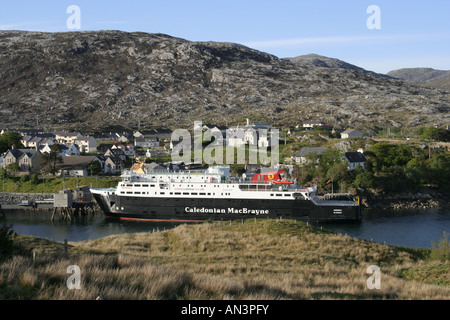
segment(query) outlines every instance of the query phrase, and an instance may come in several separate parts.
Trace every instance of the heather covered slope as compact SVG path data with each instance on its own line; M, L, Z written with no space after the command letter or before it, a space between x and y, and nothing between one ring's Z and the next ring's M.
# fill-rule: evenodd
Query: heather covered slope
M245 118L269 122L276 126L296 125L308 120L321 120L333 124L366 129L375 126L409 126L443 124L449 121L449 93L440 89L426 88L407 82L357 68L332 67L330 58L327 66L304 64L284 59L234 43L207 42L193 42L163 34L133 33L114 31L47 33L16 31L0 31L0 127L58 127L92 131L113 126L128 128L159 126L192 127L194 119L221 125L242 124Z

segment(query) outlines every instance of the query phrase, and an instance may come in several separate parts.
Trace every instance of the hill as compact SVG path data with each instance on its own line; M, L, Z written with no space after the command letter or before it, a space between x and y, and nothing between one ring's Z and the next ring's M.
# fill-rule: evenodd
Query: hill
M450 91L450 70L438 70L430 68L405 68L403 69L393 70L388 73L388 75L396 78L408 81L421 85L438 88L445 89Z
M93 131L107 130L111 128L178 127L192 127L194 119L221 125L242 124L245 119L270 122L276 126L296 125L304 121L319 120L345 127L349 126L366 132L375 126L408 126L446 124L450 109L449 94L443 90L423 87L353 67L321 67L280 58L238 44L214 42L193 42L163 34L152 34L136 32L102 31L51 33L16 31L0 31L0 127L29 127L60 128Z
M305 67L311 67L332 68L336 68L340 69L360 71L364 71L364 69L348 63L338 59L325 57L326 56L322 56L315 54L306 54L308 55L303 55L291 58L284 58L287 60L292 62L297 65Z

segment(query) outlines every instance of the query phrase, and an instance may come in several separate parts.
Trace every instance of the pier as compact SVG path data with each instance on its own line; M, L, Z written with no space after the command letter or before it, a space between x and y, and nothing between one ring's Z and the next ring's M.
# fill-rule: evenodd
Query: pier
M6 210L28 209L33 210L50 210L52 213L51 218L52 222L58 213L63 220L71 220L75 216L84 216L90 213L94 214L97 207L97 204L92 195L88 186L79 186L73 191L70 189L62 190L57 193L0 193L0 216L4 214Z
M72 220L72 216L87 215L90 211L93 215L95 212L94 208L95 202L89 189L87 186L77 187L74 194L71 189L62 190L58 193L54 194L53 211L51 219L53 221L58 211L62 219L68 220Z

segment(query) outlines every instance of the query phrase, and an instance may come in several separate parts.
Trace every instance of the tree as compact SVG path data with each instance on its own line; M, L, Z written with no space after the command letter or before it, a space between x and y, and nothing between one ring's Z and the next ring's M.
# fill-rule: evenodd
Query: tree
M94 175L98 175L102 171L102 167L99 161L92 161L87 167L88 172L89 172Z
M20 133L11 131L8 131L0 135L0 153L6 152L7 150L12 148L13 144L16 148L22 148L24 147L21 142L22 137Z
M0 228L0 262L12 256L13 248L13 237L15 234L12 228L12 225L8 225L4 224Z
M362 189L374 188L375 186L375 179L372 173L370 172L364 172L357 175L353 183L355 187Z
M384 142L372 145L369 149L370 153L369 153L373 166L376 171L388 171L390 167L395 166L403 166L407 164L412 158L412 154L410 146L399 144L401 145L395 145Z
M41 160L41 164L40 165L43 170L55 175L58 170L57 167L58 164L63 163L63 158L58 154L60 154L62 149L60 145L55 143L51 146L51 150L52 151L43 153Z

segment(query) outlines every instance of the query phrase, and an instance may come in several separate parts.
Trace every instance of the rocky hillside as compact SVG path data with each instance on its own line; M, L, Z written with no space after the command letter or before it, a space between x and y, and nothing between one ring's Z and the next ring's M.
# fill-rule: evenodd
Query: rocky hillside
M331 68L336 69L334 68L342 69L360 71L365 71L361 68L356 66L340 60L326 57L315 54L306 54L308 55L303 55L291 58L285 58L285 59L294 63L299 66L308 67L314 67Z
M253 121L268 121L278 126L295 125L307 120L320 120L345 127L349 126L365 130L376 125L381 127L406 125L445 124L449 121L449 94L444 90L419 86L400 80L366 71L359 68L344 68L334 65L315 65L284 59L237 44L212 42L192 42L162 34L130 33L115 31L48 33L13 31L0 31L0 127L35 126L95 131L116 126L125 128L159 126L173 127L190 126L195 119L227 125L242 123L247 116Z
M421 85L433 87L442 88L450 91L450 70L438 70L430 68L405 68L403 69L395 70L388 73L388 75L399 79L405 80Z

